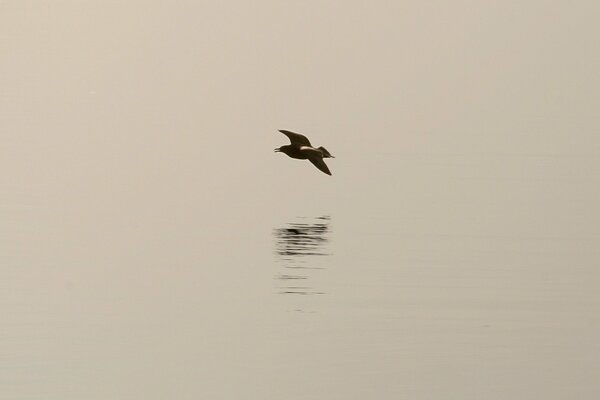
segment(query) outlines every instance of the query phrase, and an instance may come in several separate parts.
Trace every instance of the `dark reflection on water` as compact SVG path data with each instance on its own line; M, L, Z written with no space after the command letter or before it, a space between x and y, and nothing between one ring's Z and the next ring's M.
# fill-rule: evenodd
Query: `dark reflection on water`
M327 248L330 237L330 216L324 216L313 218L299 218L295 221L288 223L283 227L274 229L275 247L275 252L281 265L286 269L275 277L280 282L278 294L296 294L303 295L324 294L325 292L314 289L309 283L312 277L308 270L324 269L319 262L320 257L330 255ZM294 269L294 274L289 270Z

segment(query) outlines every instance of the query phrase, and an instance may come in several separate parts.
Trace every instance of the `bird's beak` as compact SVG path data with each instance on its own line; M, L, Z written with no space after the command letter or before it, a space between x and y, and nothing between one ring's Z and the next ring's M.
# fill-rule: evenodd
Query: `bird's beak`
M274 151L275 152L280 152L280 149L279 148L275 148Z

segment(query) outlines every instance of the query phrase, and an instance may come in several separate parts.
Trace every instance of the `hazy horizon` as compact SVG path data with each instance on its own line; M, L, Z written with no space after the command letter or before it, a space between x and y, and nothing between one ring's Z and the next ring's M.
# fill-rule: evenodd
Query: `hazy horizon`
M424 2L414 1L246 2L3 1L0 5L0 179L0 262L3 278L0 284L0 392L12 399L190 399L194 398L381 399L538 399L593 398L600 393L598 347L600 203L600 94L599 5L593 1ZM326 161L333 175L325 175L309 164L272 152L288 140L278 129L300 132L337 157Z

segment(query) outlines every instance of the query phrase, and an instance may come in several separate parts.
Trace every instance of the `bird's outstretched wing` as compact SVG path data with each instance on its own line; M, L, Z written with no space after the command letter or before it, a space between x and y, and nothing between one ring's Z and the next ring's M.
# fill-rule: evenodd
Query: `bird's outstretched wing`
M284 134L289 138L292 145L305 146L312 146L309 140L303 135L289 131L285 130L280 130L278 131Z
M308 157L308 160L320 170L328 175L332 175L328 167L324 161L322 155L320 151L312 148L301 147L301 151Z
M320 170L328 175L332 175L328 167L324 161L321 157L313 157L308 160Z

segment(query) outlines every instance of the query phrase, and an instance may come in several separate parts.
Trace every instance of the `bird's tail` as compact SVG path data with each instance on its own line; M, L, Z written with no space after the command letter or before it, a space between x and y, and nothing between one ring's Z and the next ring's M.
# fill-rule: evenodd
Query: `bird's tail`
M321 151L323 159L324 158L336 158L330 154L328 150L321 146L317 149Z

